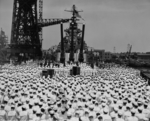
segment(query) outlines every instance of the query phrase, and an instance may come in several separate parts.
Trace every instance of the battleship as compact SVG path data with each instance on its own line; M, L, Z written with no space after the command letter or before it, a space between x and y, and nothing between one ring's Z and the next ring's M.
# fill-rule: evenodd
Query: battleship
M64 30L66 34L65 38L64 36L63 38L63 32L62 23L61 26L61 42L59 43L56 51L61 53L57 53L61 55L61 58L60 55L57 59L58 62L60 60L62 62L64 61L63 58L67 61L78 61L83 62L83 58L84 58L85 61L86 59L87 58L82 57L83 51L85 54L88 50L88 48L86 42L84 40L84 36L85 26L83 22L82 25L82 31L78 26L78 22L81 17L78 12L79 12L81 11L77 10L75 5L73 5L71 10L65 10L72 13L71 22L70 20L69 28L68 28ZM65 52L65 56L64 56L62 52ZM65 57L62 57L63 56Z

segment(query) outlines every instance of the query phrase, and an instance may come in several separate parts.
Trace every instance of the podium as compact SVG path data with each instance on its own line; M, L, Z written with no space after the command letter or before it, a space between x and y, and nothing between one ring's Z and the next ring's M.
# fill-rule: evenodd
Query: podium
M52 78L54 74L54 69L47 69L42 71L42 76L45 76L47 78L49 74L50 78Z
M52 78L54 74L54 69L47 69L48 73L50 76L50 78Z
M42 72L42 76L45 76L46 79L48 76L48 71L47 70L43 70Z
M76 66L73 66L72 70L72 74L75 75L80 75L80 67Z

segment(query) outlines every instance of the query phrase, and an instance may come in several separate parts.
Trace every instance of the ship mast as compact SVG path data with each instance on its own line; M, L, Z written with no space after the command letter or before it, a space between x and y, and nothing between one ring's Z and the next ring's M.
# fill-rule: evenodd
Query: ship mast
M72 10L64 10L68 12L72 12L72 16L70 26L71 34L71 38L70 51L70 55L69 60L70 62L74 62L74 37L75 35L74 30L77 29L77 22L76 21L78 20L77 17L80 18L82 17L79 15L79 12L84 12L82 11L77 10L75 5L73 5L72 8ZM80 50L80 57L79 58L81 59L79 60L83 62L83 47L81 47ZM82 43L81 46L83 46L83 42L80 43ZM84 36L83 32L82 35L83 37ZM84 37L81 38L83 39Z

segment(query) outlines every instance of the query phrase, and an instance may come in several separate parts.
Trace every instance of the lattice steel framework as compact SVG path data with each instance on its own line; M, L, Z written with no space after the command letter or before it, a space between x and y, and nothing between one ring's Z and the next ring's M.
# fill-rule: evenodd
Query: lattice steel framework
M39 0L39 18L37 15L37 0L14 0L13 9L12 27L11 34L11 42L10 47L11 45L11 51L15 53L27 53L34 54L34 56L41 56L42 52L41 50L42 46L42 27L59 24L62 22L63 23L69 22L70 19L43 19L43 0Z
M34 51L40 56L41 54L41 41L40 43L38 32L39 30L37 22L37 0L14 0L13 15L12 27L11 38L11 47L16 49L17 51L17 48L19 52L23 52L27 50L28 49Z
M42 21L43 17L43 0L39 0L39 20ZM40 37L41 47L42 45L43 38L42 37L43 33L42 29L42 27L39 32L39 39Z

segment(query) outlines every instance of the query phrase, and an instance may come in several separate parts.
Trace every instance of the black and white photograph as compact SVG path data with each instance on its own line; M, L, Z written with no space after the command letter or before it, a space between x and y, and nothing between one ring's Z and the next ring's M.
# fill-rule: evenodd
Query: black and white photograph
M0 121L150 121L150 0L0 0Z

